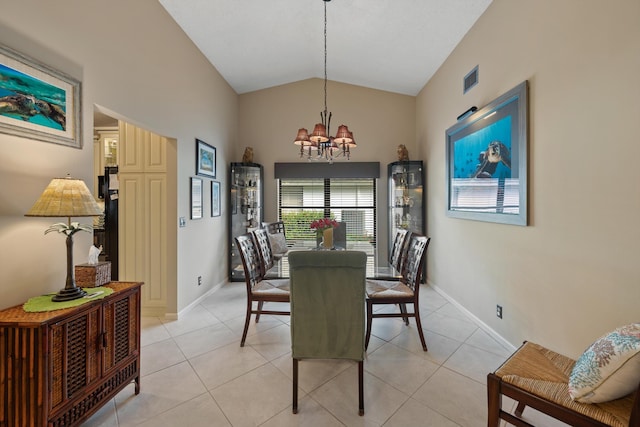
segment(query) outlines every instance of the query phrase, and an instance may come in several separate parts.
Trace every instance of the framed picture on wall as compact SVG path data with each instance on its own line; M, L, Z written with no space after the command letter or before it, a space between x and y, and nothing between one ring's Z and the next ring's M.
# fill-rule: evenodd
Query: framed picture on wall
M216 148L196 138L196 174L202 176L210 178L216 178Z
M199 178L191 177L190 180L191 186L190 190L191 210L191 219L201 219L203 216L203 180Z
M211 184L211 217L221 216L220 190L220 182L212 181Z
M80 102L80 82L69 76L7 47L0 45L0 132L4 133L78 148L82 148L81 137Z
M458 218L527 226L527 157L528 135L528 88L526 80L486 106L461 120L446 131L447 216Z

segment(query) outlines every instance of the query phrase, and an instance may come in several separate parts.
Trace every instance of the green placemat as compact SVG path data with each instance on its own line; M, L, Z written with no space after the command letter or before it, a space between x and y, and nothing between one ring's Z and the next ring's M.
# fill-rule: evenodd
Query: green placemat
M40 312L51 311L75 307L94 300L103 298L113 293L113 289L106 287L94 287L92 288L81 288L88 294L84 297L69 301L55 302L51 300L51 299L54 294L43 295L31 298L22 306L25 312ZM91 298L90 296L95 294L99 294Z

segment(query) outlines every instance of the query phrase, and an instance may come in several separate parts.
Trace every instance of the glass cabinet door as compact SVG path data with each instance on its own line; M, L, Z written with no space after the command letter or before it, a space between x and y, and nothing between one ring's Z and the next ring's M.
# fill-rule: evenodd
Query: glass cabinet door
M229 180L230 184L229 216L229 232L230 240L229 245L231 249L229 271L229 277L231 281L244 281L244 272L241 258L235 244L234 238L258 228L263 220L263 166L253 163L231 163Z
M389 201L389 251L390 251L396 234L399 229L405 229L425 235L424 204L424 173L422 161L398 161L388 165L388 177L389 185L388 189Z

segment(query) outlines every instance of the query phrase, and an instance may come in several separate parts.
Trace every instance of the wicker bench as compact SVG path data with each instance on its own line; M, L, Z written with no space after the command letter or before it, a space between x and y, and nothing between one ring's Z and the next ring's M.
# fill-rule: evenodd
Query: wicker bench
M527 405L572 426L595 426L636 427L640 426L640 384L636 391L623 398L603 403L591 404L580 403L572 400L568 390L568 380L575 361L567 357L530 342L525 342L512 356L493 373L489 374L487 378L488 410L488 427L498 427L501 419L520 427L529 427L533 426L522 418L522 413ZM518 404L513 414L502 409L502 395L515 399Z

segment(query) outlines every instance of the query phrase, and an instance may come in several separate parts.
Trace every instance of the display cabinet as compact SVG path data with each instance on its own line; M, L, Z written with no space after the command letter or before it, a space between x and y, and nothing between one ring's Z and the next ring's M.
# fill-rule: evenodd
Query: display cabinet
M229 223L230 252L229 259L229 277L231 281L244 281L244 272L240 254L236 247L234 238L258 228L263 220L263 166L255 163L231 163L229 182L231 183L230 188L228 209Z
M388 181L389 213L388 217L389 225L389 251L391 250L396 232L400 229L405 229L425 235L425 217L424 170L422 161L399 161L388 164Z

